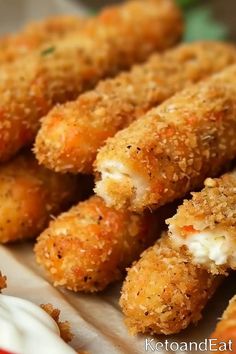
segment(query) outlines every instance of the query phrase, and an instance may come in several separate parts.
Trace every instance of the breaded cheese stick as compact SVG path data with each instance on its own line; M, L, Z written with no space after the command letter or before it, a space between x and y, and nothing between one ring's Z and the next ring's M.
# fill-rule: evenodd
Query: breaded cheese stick
M122 73L115 78L100 82L95 89L80 96L76 101L57 106L43 119L41 128L37 136L35 147L36 156L40 163L57 172L92 173L92 166L98 150L104 143L107 138L113 136L119 130L124 128L149 110L162 102L178 91L210 75L223 69L227 66L236 62L236 47L227 44L218 42L194 42L196 43L185 44L159 55L155 54L144 64L134 67L130 72Z
M51 222L48 228L39 236L35 247L35 251L37 262L43 266L47 271L55 286L59 285L74 291L84 291L88 292L101 291L109 284L122 278L126 267L130 265L140 254L143 250L151 244L158 237L157 229L160 225L160 221L157 216L146 213L142 215L131 213L126 210L118 211L113 208L107 207L102 199L93 195L90 199L80 203Z
M205 267L208 271L216 274L220 273L224 273L231 268L236 270L236 171L228 173L217 179L207 178L205 181L205 187L199 192L192 193L192 198L189 200L185 200L183 204L178 208L177 212L172 218L167 220L169 227L169 233L174 243L179 247L186 247L191 256L193 262L201 267Z
M215 330L212 334L211 337L213 340L217 340L218 346L219 351L216 350L216 345L215 341L213 342L215 346L214 348L217 353L223 352L226 354L235 353L236 349L236 296L234 296L230 301L228 306L224 312L222 317L218 323ZM226 349L223 343L229 344L228 345L228 352Z
M118 6L109 8L96 17L91 19L84 27L61 40L56 41L49 49L27 55L11 64L3 66L0 71L0 94L1 98L0 109L0 161L4 161L13 155L22 147L32 142L40 125L39 119L46 114L55 104L74 99L82 92L94 86L100 79L114 74L122 69L130 67L133 63L145 60L149 54L156 50L163 50L176 42L182 31L182 19L179 11L172 0L133 0Z
M32 238L38 235L47 225L51 217L57 214L66 208L70 206L77 196L79 198L77 192L79 187L77 177L66 175L59 175L40 166L30 153L25 153L18 156L9 162L0 166L0 243L4 243Z
M0 64L9 63L41 47L45 50L49 50L51 43L57 39L65 37L69 33L79 29L85 24L85 19L75 16L65 15L63 16L56 16L52 17L39 21L30 23L21 31L19 33L7 35L3 37L0 37Z
M216 289L221 277L210 274L206 271L197 267L190 262L187 254L182 251L174 250L168 238L163 236L156 244L145 251L138 262L134 263L132 267L128 270L128 274L123 286L120 300L120 304L125 317L125 322L132 334L143 333L160 334L164 334L168 335L177 333L186 328L190 323L196 323L200 320L202 311Z
M183 197L187 192L203 184L205 178L215 176L227 162L236 157L236 64L200 83L196 84L177 94L133 123L127 128L119 132L112 138L108 139L107 143L98 153L96 161L96 169L98 176L96 191L98 195L104 198L108 205L113 205L118 208L123 207L128 207L132 210L140 211L148 207L156 208L177 198Z

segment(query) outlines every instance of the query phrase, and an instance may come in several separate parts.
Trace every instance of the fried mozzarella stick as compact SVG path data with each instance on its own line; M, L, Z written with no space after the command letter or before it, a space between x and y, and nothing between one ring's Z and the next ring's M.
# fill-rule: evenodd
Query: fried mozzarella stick
M5 243L13 241L31 238L37 236L47 225L51 217L57 214L69 206L74 200L77 193L77 186L78 180L74 177L66 175L59 175L40 166L31 154L25 153L0 166L0 243Z
M148 207L158 207L177 198L183 197L187 192L202 184L205 178L215 176L226 163L236 157L236 64L218 74L177 94L133 123L127 128L119 132L112 138L108 139L107 143L100 151L97 156L96 167L98 178L96 189L97 194L104 198L108 205L113 205L118 208L128 206L132 210L140 211Z
M168 238L164 236L156 244L145 251L138 262L134 263L132 267L128 270L128 274L123 286L120 302L121 307L125 316L125 321L129 329L132 334L143 333L160 334L164 334L168 335L177 333L186 328L190 323L196 323L200 320L202 311L216 289L221 277L212 275L189 262L188 256L182 251L174 250Z
M128 212L127 210L120 211L107 207L102 199L96 196L93 196L86 201L80 203L51 222L48 228L39 236L35 249L37 262L43 266L47 271L55 286L63 286L74 291L80 291L93 292L102 290L109 284L122 278L126 267L130 265L140 254L143 250L151 244L157 237L156 225L154 215L147 213L140 215Z
M23 30L16 34L11 34L4 37L0 37L0 64L9 63L33 51L42 47L42 50L49 50L51 43L56 40L64 37L69 33L79 29L85 24L85 19L74 16L64 15L66 16L57 16L49 18L36 22L31 23L24 28Z
M236 296L234 296L230 301L228 306L226 310L224 312L222 317L217 325L215 330L212 334L211 336L212 338L217 340L219 352L224 352L225 354L234 353L235 353L236 347ZM223 347L224 343L228 343L232 347L228 347L228 351L227 352L225 347ZM231 344L229 343L230 340ZM221 346L221 351L220 349Z
M94 86L100 79L113 74L122 69L130 67L133 63L145 60L149 54L156 50L163 50L176 42L182 31L182 19L179 11L172 0L133 0L116 7L109 8L96 17L91 19L82 29L67 36L62 40L55 41L50 50L35 52L1 68L0 73L0 94L1 98L0 107L0 161L6 160L13 155L22 147L32 142L40 125L39 121L55 104L74 99L82 92Z
M177 212L172 218L167 220L169 227L169 233L174 243L179 247L185 246L195 264L205 267L210 272L215 274L224 273L231 268L236 270L236 175L236 171L228 173L217 179L207 178L205 182L205 186L203 190L199 192L192 193L192 198L189 200L185 200L183 204L178 208Z
M155 54L144 64L134 67L130 72L121 74L116 78L103 81L93 90L80 96L77 100L54 108L43 120L42 126L37 136L35 147L37 159L47 167L58 172L92 173L92 165L96 157L97 151L104 143L107 138L113 136L117 131L126 127L153 107L158 105L178 91L210 75L223 69L227 66L236 62L236 47L227 44L218 42L197 42L183 45L159 55Z

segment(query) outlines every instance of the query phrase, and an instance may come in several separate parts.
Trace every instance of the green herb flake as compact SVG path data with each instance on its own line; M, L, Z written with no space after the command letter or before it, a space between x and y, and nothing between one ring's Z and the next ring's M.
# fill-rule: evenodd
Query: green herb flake
M54 52L56 48L54 47L49 47L45 49L41 52L42 57L43 56L46 56L53 53Z

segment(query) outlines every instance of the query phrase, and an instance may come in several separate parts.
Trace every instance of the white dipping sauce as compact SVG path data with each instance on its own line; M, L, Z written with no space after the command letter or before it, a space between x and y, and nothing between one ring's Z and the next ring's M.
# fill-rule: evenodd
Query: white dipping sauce
M14 354L40 354L44 353L51 354L75 354L77 353L60 338L60 331L55 321L42 309L38 306L28 301L15 297L4 295L0 295L0 349L8 351Z

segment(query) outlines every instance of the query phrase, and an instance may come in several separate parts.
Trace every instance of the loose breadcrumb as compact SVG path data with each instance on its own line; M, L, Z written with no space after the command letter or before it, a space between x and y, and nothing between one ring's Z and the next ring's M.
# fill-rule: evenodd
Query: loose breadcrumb
M4 277L0 271L0 294L2 290L7 287L7 279L5 275Z
M69 322L67 321L61 322L60 319L60 315L61 311L58 309L54 308L52 304L43 304L42 303L41 308L49 314L57 324L59 328L61 337L66 343L68 343L73 339L73 335L71 331Z

